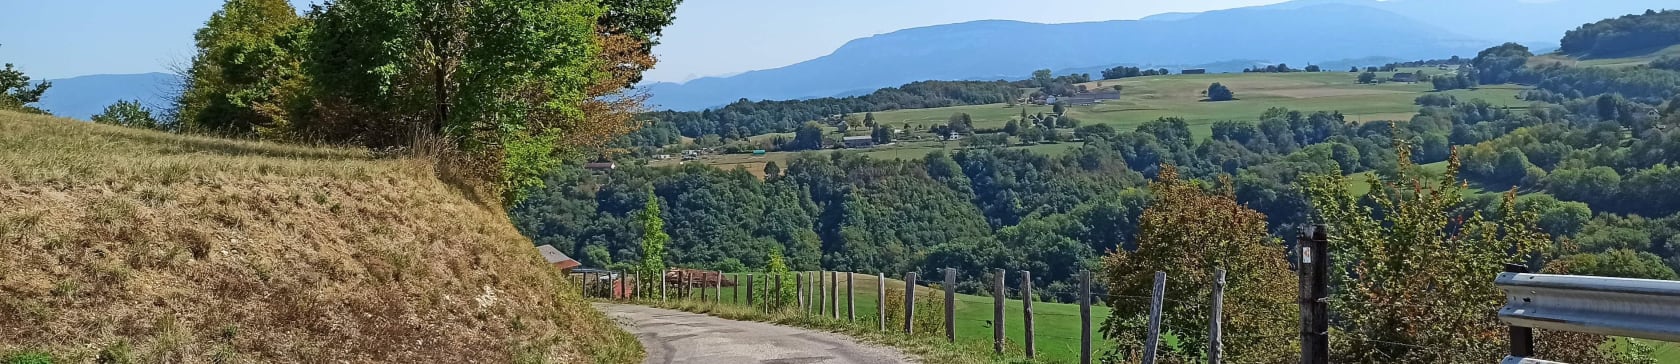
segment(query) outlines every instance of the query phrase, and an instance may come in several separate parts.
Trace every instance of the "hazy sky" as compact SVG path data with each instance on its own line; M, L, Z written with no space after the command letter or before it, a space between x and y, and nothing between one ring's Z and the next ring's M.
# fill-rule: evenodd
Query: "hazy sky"
M1006 19L1047 23L1131 19L1164 12L1199 11L1282 2L1278 0L809 0L688 0L678 9L676 23L667 29L663 44L655 50L662 62L646 76L650 81L680 81L698 77L778 67L825 55L852 39L913 27L988 19ZM0 62L13 63L37 79L96 74L167 72L171 65L184 64L192 54L192 34L220 5L222 0L0 0L8 12L0 23ZM312 0L290 0L302 8Z

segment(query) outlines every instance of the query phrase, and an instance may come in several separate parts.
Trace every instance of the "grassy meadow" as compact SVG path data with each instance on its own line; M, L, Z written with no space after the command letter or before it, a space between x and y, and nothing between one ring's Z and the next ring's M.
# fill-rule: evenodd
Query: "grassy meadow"
M1089 82L1083 85L1092 88L1123 86L1123 98L1092 105L1067 107L1067 114L1085 124L1107 124L1118 130L1130 130L1142 123L1164 117L1180 117L1188 122L1194 135L1207 137L1213 122L1227 120L1256 120L1267 108L1278 107L1301 111L1341 111L1350 121L1409 120L1420 108L1413 102L1419 96L1435 92L1429 83L1405 83L1357 84L1357 73L1345 72L1293 73L1246 73L1154 76ZM1000 129L1010 120L1018 118L1023 109L1032 114L1052 112L1052 106L989 104L874 112L877 122L899 128L909 123L912 130L922 130L937 124L944 124L954 113L968 113L979 129ZM858 151L872 158L909 160L921 157L936 149L954 150L963 146L960 141L913 140ZM1496 105L1521 108L1529 103L1517 98L1525 87L1514 85L1490 85L1472 90L1454 90L1442 92L1462 100L1481 99ZM709 155L696 162L728 169L738 166L761 176L765 162L774 161L784 165L797 152L773 152L763 156L739 155ZM1225 84L1236 93L1238 100L1219 102L1202 101L1201 93L1213 82ZM1081 143L1059 143L1016 147L1055 156L1077 147ZM1396 72L1423 72L1431 75L1452 72L1428 68L1403 68ZM792 138L792 133L777 133L750 137L755 143L778 137ZM655 166L678 165L684 161L669 160L650 162ZM864 114L852 114L851 118L861 122ZM1384 78L1394 72L1383 72Z
M1317 73L1260 73L1152 76L1094 82L1083 84L1093 88L1121 85L1124 89L1122 99L1085 106L1072 106L1067 109L1068 115L1086 124L1107 124L1119 130L1129 130L1142 123L1164 117L1180 117L1189 122L1195 135L1207 136L1212 122L1226 120L1255 120L1268 108L1281 107L1303 111L1340 111L1352 121L1409 120L1419 108L1413 102L1418 96L1434 92L1431 85L1424 83L1357 84L1354 72L1321 72ZM1010 120L1019 116L1022 106L1008 107L1002 103L927 109L899 110L874 113L877 120L892 125L912 124L926 126L944 122L955 113L969 113L978 128L1001 128ZM1480 99L1502 106L1525 107L1528 103L1516 97L1523 87L1511 85L1492 85L1473 90L1455 90L1443 92L1463 100ZM1219 102L1202 101L1201 93L1214 81L1227 85L1236 93L1238 100ZM1050 106L1026 105L1027 113L1050 112Z

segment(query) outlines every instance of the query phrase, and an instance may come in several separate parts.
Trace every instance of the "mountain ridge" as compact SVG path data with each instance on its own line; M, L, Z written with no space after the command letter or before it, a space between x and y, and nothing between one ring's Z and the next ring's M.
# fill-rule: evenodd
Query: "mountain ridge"
M921 80L1022 77L1036 69L1071 69L1127 64L1148 65L1195 65L1238 59L1269 59L1302 64L1320 61L1378 56L1416 58L1452 53L1472 53L1495 42L1471 38L1374 8L1341 4L1322 4L1291 9L1241 8L1206 12L1182 20L1166 21L1121 20L1052 24L1002 20L987 20L914 28L852 40L827 55L780 68L746 72L730 77L699 78L682 84L660 83L642 85L657 108L688 110L723 104L739 99L791 99L828 96L859 89L883 87ZM1289 24L1259 20L1285 17L1327 19L1320 22ZM1299 39L1283 46L1266 45L1276 39Z

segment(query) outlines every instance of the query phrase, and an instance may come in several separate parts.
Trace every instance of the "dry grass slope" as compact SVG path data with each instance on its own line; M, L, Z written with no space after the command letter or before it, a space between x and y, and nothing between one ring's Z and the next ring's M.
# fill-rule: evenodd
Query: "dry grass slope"
M530 241L517 233L498 206L483 203L482 195L438 179L434 163L412 158L377 158L362 150L304 147L164 134L0 111L0 249L6 256L0 260L0 359L22 353L47 353L63 362L475 362L636 363L642 358L636 341L582 301L532 250Z

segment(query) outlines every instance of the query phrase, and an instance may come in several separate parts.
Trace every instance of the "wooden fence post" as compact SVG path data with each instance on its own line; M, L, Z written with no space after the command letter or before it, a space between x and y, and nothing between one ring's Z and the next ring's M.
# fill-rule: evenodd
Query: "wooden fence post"
M707 302L707 289L709 285L706 282L707 278L710 276L711 272L701 272L699 279L697 284L699 292L699 299L701 303Z
M1214 283L1211 295L1211 301L1209 331L1209 344L1208 351L1209 364L1220 364L1222 360L1222 313L1223 295L1226 284L1226 269L1220 268L1215 271Z
M1021 299L1023 303L1023 319L1025 354L1026 358L1031 359L1035 357L1034 313L1032 307L1034 296L1032 292L1032 286L1031 275L1029 271L1024 270L1020 272L1021 276Z
M779 309L784 305L783 298L780 294L784 276L779 273L775 275L772 286L773 287L772 291L769 295L771 298L772 306Z
M797 272L795 276L796 296L798 307L805 316L808 316L808 311L806 311L807 297L805 297L805 291L806 287L805 280L805 274L802 272Z
M838 271L830 271L830 303L829 301L830 309L830 317L837 320L839 317L838 302L839 290Z
M753 288L754 284L754 275L750 273L746 277L747 289L746 298L747 302L747 306L752 307L754 303L754 296L755 292Z
M740 295L740 289L739 285L740 281L740 273L734 274L736 283L731 292L732 292L731 297L732 295L731 303L734 305L740 305L739 297Z
M719 272L715 272L716 281L714 283L714 288L715 292L714 299L714 304L721 304L722 288L722 283L724 275L721 271L717 271Z
M1164 296L1166 277L1166 272L1157 271L1155 275L1150 305L1150 311L1148 325L1148 334L1144 350L1144 355L1142 359L1142 364L1154 364L1156 359L1159 341L1160 327L1162 323L1162 303Z
M905 309L905 319L903 323L903 330L906 335L913 334L913 327L914 311L916 272L907 272L905 280L905 297L904 301Z
M1002 268L998 268L993 271L994 279L994 318L992 322L994 338L994 352L1000 355L1004 352L1005 346L1005 339L1004 335L1005 329L1005 311L1006 293L1004 284L1006 271Z
M817 300L816 298L817 308L816 312L820 318L821 317L826 315L826 292L825 283L823 279L823 273L826 271L818 271L815 278L817 282L815 286L817 289Z
M954 291L956 276L956 272L954 268L946 268L944 279L944 321L944 327L948 342L954 343Z
M879 331L886 331L886 309L885 298L886 294L884 273L878 273L877 279L877 299L878 319Z
M846 276L847 312L848 322L855 322L855 300L853 272L847 272Z
M1328 257L1327 226L1320 224L1312 227L1298 236L1298 249L1300 288L1301 334L1302 364L1328 364L1328 323L1326 298L1328 293Z
M1081 326L1081 349L1080 364L1092 364L1091 325L1090 300L1091 296L1090 289L1091 274L1089 270L1081 270L1080 287L1081 291L1079 300L1080 304Z

